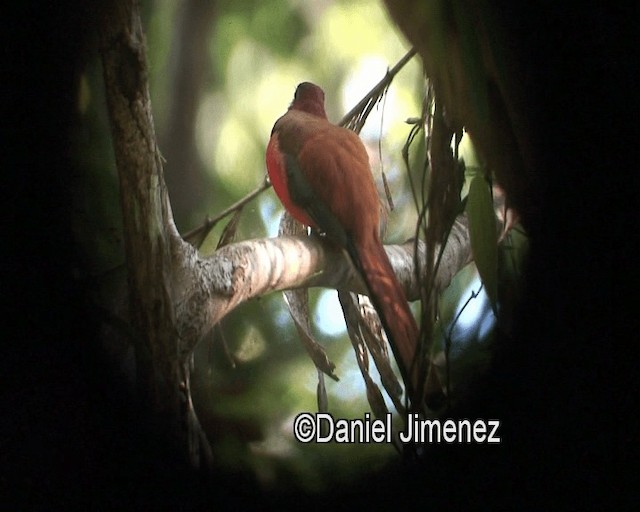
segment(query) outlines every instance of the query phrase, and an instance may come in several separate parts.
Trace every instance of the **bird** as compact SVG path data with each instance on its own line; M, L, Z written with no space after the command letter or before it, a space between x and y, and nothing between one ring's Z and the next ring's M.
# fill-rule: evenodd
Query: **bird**
M419 331L403 289L394 272L380 238L380 200L370 167L368 154L359 136L351 130L332 124L327 117L324 104L324 91L314 83L304 82L297 86L293 100L286 113L275 122L266 151L266 163L269 177L276 194L285 208L296 220L318 232L323 233L330 242L345 250L362 277L385 331L404 382L407 397L414 405L422 401L421 366L417 360Z

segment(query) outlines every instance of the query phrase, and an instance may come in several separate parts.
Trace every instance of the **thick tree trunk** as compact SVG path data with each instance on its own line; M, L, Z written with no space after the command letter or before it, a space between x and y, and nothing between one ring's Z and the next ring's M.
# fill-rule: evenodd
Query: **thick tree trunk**
M119 175L128 282L130 317L135 339L137 389L140 401L148 408L156 433L176 444L179 452L189 453L192 464L198 464L201 432L191 406L187 357L180 357L173 296L174 268L172 257L183 243L175 228L164 181L160 154L157 147L149 95L145 44L137 3L133 1L115 3L104 15L101 26L102 60L113 143Z

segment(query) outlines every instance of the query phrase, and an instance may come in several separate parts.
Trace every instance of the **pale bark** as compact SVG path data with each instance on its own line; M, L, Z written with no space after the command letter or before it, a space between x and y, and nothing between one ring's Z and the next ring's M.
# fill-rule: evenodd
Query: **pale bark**
M314 286L366 293L364 286L344 252L331 247L318 237L279 237L245 241L223 247L210 257L201 259L194 248L186 246L180 257L184 274L174 283L178 330L181 340L181 353L189 354L202 336L234 308L249 299L275 291ZM436 277L435 286L438 291L446 288L455 274L465 265L471 261L471 252L466 217L461 216L454 225L443 253ZM412 241L403 244L385 247L393 267L410 300L416 300L419 296L420 279L416 277L413 257L414 245ZM425 245L421 240L418 246L422 269L425 264Z

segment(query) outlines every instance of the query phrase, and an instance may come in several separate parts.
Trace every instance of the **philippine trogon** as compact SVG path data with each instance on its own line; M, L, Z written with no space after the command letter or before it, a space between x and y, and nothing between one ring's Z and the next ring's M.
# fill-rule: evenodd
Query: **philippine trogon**
M415 407L424 390L418 385L419 365L416 359L418 340L418 329L404 292L393 270L380 238L380 201L370 168L368 154L358 135L352 131L329 123L325 111L323 90L314 84L306 82L298 85L293 100L287 112L277 120L273 128L266 152L266 162L270 180L278 197L291 215L300 222L322 233L332 242L345 249L363 278L386 333L407 389L407 394Z

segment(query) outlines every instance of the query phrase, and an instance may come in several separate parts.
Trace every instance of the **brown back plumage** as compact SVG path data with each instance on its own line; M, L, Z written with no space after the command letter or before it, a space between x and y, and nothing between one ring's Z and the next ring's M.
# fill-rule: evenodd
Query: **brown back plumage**
M367 152L359 137L352 131L333 125L327 120L324 108L324 94L320 88L310 83L302 83L298 88L290 109L274 126L272 139L282 156L279 160L283 168L269 169L270 174L286 175L287 186L281 199L285 205L293 204L299 220L327 232L329 238L346 249L369 289L371 299L378 312L403 377L409 398L416 399L418 386L415 360L418 341L418 329L402 288L395 275L378 234L380 219L379 198L371 172Z

